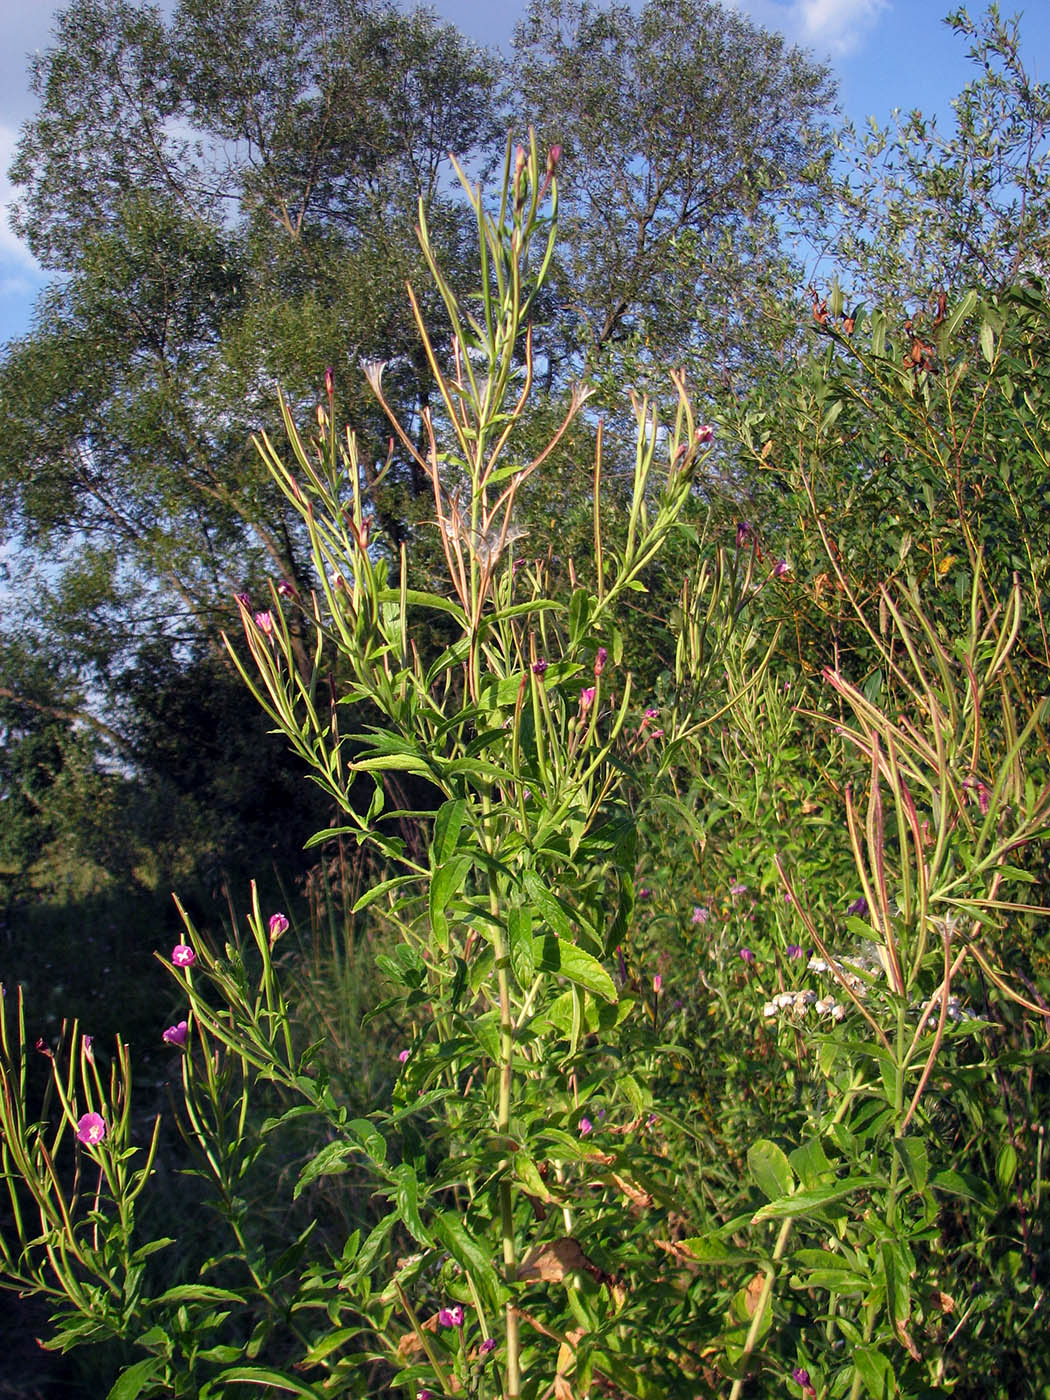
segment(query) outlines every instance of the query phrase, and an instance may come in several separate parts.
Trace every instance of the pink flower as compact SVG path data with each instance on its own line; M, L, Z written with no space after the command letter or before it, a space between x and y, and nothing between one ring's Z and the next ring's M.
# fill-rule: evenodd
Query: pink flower
M431 1390L424 1388L417 1391L416 1400L433 1400L434 1394Z
M491 1337L487 1337L481 1344L478 1351L483 1355L488 1353L495 1349L496 1345L495 1339Z
M586 714L594 701L595 691L595 687L589 687L581 690L580 695L580 710L581 714Z
M181 1046L185 1045L188 1035L188 1022L184 1020L168 1028L163 1032L162 1039L165 1043Z
M593 1123L585 1116L580 1119L579 1126L579 1132L581 1136L589 1135L593 1130Z
M607 649L604 647L599 647L597 651L594 666L594 674L596 678L600 677L603 671L607 658Z
M171 955L171 960L174 965L180 967L190 967L196 960L197 955L192 947L186 944L180 943L173 948Z
M645 720L651 720L656 719L659 715L659 710L655 708L647 708L644 713Z
M653 989L655 994L659 995L662 989L662 975L658 973L653 976Z
M700 906L694 906L692 913L692 923L695 925L706 925L710 916L710 912L707 908Z
M289 920L283 912L275 912L269 919L269 940L271 948L276 942L289 928Z
M330 399L334 393L334 372L332 367L327 367L325 371L325 392Z
M254 619L255 625L264 635L268 636L272 635L274 627L272 614L270 610L255 612Z
M788 944L786 950L787 956L792 959L800 959L803 955L803 950L800 945Z
M559 144L555 144L550 147L546 165L546 173L552 176L562 155L562 146Z
M772 572L774 577L781 578L787 575L790 571L790 567L785 559L781 559L775 565Z
M712 442L714 435L714 428L708 424L702 424L697 427L695 431L695 442L698 447L706 447Z
M286 578L281 578L276 585L276 590L279 596L291 599L297 598L297 591L291 581Z
M734 897L746 893L748 888L746 884L737 882L730 886L729 894Z
M748 965L752 965L755 961L755 955L751 949L747 947L744 947L739 950L739 955Z
M751 523L745 520L737 522L736 539L736 544L738 549L743 547L751 541L753 534Z
M462 1327L464 1322L464 1312L461 1305L457 1304L450 1307L444 1307L439 1310L438 1321L442 1327Z
M82 1047L83 1053L88 1061L93 1064L94 1063L93 1044L93 1035L84 1035L82 1038Z
M397 1058L401 1064L405 1063L410 1057L410 1050L406 1048L400 1051Z
M107 1133L107 1126L103 1117L96 1113L92 1112L84 1115L78 1120L76 1136L79 1141L87 1145L95 1145L101 1142Z

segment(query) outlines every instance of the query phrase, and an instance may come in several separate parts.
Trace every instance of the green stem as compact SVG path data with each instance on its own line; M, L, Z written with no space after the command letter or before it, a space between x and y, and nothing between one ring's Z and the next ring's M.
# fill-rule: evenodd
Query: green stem
M776 1274L776 1266L785 1252L789 1235L793 1224L793 1217L786 1217L782 1223L777 1239L771 1261L766 1267L762 1288L745 1341L741 1364L744 1363L756 1345L764 1316L769 1300ZM730 1400L739 1400L746 1378L746 1371L735 1379L730 1395Z

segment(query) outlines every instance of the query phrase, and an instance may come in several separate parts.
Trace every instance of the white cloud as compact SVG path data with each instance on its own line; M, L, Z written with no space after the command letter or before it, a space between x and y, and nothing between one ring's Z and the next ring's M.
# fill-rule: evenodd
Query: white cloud
M731 0L736 6L762 25L781 32L794 42L833 58L845 57L860 47L874 27L880 15L888 8L889 0Z
M13 159L18 135L13 128L0 122L0 264L5 270L20 269L25 273L32 273L38 277L42 274L39 265L28 248L14 233L9 224L9 209L14 197L14 189L7 178L7 170Z
M886 7L886 0L802 0L797 4L807 43L828 49L835 57L841 57L855 50L874 26L880 14Z

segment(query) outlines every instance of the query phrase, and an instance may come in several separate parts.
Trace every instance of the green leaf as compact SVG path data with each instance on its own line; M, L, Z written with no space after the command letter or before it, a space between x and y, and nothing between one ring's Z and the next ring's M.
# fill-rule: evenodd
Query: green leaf
M758 1263L758 1256L750 1252L733 1248L716 1237L690 1237L681 1241L681 1246L688 1250L698 1263L712 1265L754 1263Z
M311 1183L321 1176L340 1174L348 1169L348 1160L357 1149L355 1144L340 1140L328 1143L302 1168L293 1191L293 1200L297 1199Z
M449 859L455 852L464 822L469 812L469 803L464 799L457 799L444 802L436 814L430 852L430 861L432 869L436 869Z
M759 1140L752 1144L748 1152L748 1167L753 1180L769 1201L773 1201L788 1194L794 1185L794 1174L787 1157L780 1147L768 1140Z
M447 1212L441 1212L434 1218L431 1229L436 1241L444 1246L456 1262L473 1277L475 1284L479 1285L495 1305L500 1287L499 1279L487 1250L478 1244L457 1215Z
M561 902L551 892L534 872L528 871L523 878L523 885L535 910L559 938L572 942L573 937L573 928L569 917Z
M991 325L986 321L982 323L980 334L980 344L982 353L987 363L991 365L995 356L995 336Z
M221 1389L216 1391L215 1387L232 1382L250 1384L258 1386L269 1385L286 1392L312 1400L323 1400L323 1393L279 1372L257 1367L235 1367L221 1373L201 1391L201 1400L209 1400L214 1396L218 1400L222 1395Z
M986 1206L992 1205L991 1195L985 1183L974 1176L949 1170L945 1170L937 1173L930 1178L930 1186L941 1192L966 1198Z
M305 1354L300 1365L302 1369L318 1364L333 1352L360 1334L361 1328L354 1327L338 1329L326 1335Z
M924 1141L920 1138L908 1138L894 1139L894 1149L899 1157L910 1184L915 1192L920 1194L925 1190L929 1172L928 1154Z
M951 310L942 328L942 333L948 340L955 334L962 321L972 313L977 303L978 295L976 291L972 289L964 294Z
M859 1345L854 1347L852 1357L857 1372L861 1377L869 1395L875 1400L891 1400L898 1392L892 1367L888 1359L877 1347L869 1345Z
M879 1253L885 1284L886 1297L892 1323L897 1330L906 1324L910 1316L911 1302L909 1277L910 1271L908 1262L904 1257L899 1243L891 1238L880 1241Z
M403 1223L418 1243L427 1247L432 1247L433 1242L423 1225L418 1209L419 1185L415 1171L409 1163L403 1163L392 1173L396 1184L395 1204L399 1215Z
M527 990L535 976L536 971L532 931L532 918L529 910L520 906L512 906L508 912L507 929L511 966L518 984L523 990Z
M819 1213L827 1205L850 1196L860 1191L869 1190L884 1184L880 1178L866 1176L852 1178L839 1182L836 1186L798 1192L771 1202L756 1212L753 1218L754 1224L769 1219L782 1219L788 1217L803 1217Z
M169 1305L196 1302L210 1303L219 1302L230 1302L244 1304L243 1295L225 1289L204 1285L179 1285L168 1290L154 1300L156 1305Z
M788 1161L804 1187L813 1189L832 1170L819 1138L811 1138L789 1153Z
M1018 1152L1012 1143L1006 1141L1001 1148L997 1156L995 1169L997 1182L1004 1190L1009 1188L1015 1179L1018 1163Z
M580 587L573 592L569 607L569 627L570 645L575 646L581 641L589 621L589 595L585 588Z
M547 935L534 940L537 969L562 975L571 982L611 1002L617 1001L617 992L611 976L596 958L573 944L552 935Z
M150 1356L134 1364L122 1372L107 1394L106 1400L136 1400L145 1386L157 1373L163 1365L162 1358L155 1356Z

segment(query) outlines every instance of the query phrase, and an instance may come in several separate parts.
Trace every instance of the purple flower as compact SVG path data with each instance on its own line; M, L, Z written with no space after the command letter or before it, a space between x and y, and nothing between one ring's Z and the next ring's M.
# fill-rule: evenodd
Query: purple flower
M291 599L297 598L297 591L291 581L286 578L281 578L276 586L276 590L279 596Z
M791 959L799 959L803 957L803 950L800 945L792 944L787 945L786 952L787 957Z
M698 447L706 447L713 441L714 433L714 428L708 424L702 424L695 429L695 442Z
M808 1371L800 1367L795 1367L792 1372L792 1377L795 1382L802 1387L804 1395L809 1396L815 1396L816 1392L812 1385Z
M444 1307L439 1310L438 1321L442 1327L462 1327L464 1322L464 1312L461 1305L456 1304L451 1307Z
M101 1142L107 1133L107 1126L103 1117L97 1113L92 1112L84 1115L78 1119L76 1137L80 1142L92 1146Z
M642 886L637 892L637 899L648 899L651 895L651 890L647 887Z
M540 658L533 662L531 668L533 673L538 677L542 677L548 668L548 663L545 658Z
M588 1136L593 1130L593 1123L585 1116L580 1118L579 1127L579 1132L581 1136Z
M251 596L245 592L240 592L235 595L235 600L240 606L246 610L250 610L252 605Z
M869 908L865 897L861 895L847 907L847 914L861 918L865 918L868 914Z
M736 544L738 549L743 547L751 541L753 534L753 530L750 522L743 520L737 523L736 536Z
M730 888L729 892L731 896L735 897L747 892L748 886L743 883L734 883Z
M184 1046L188 1036L188 1024L185 1019L163 1031L162 1041L173 1045Z
M594 674L596 678L600 677L604 668L607 658L607 649L604 647L599 647L597 651L594 666Z
M434 1394L431 1390L424 1388L417 1391L416 1400L434 1400Z
M744 947L739 950L739 955L744 962L751 966L755 961L755 955L749 947Z
M973 791L976 795L981 815L986 815L989 809L991 796L990 791L984 782L971 775L963 780L962 787Z
M274 627L273 618L270 610L260 611L255 613L254 618L255 625L264 635L268 636L272 635Z
M595 687L589 687L581 690L580 695L580 710L581 714L586 714L594 701L595 691Z
M693 925L706 925L710 916L710 912L706 907L700 906L694 906L693 908L691 921Z
M481 1344L479 1348L480 1354L484 1355L489 1353L496 1348L496 1342L494 1338L488 1336Z
M94 1063L93 1044L93 1035L84 1035L82 1038L82 1051L88 1061L93 1064Z
M785 559L781 559L775 565L772 572L774 577L781 578L787 575L790 571L790 567Z
M400 1063L404 1064L410 1057L410 1050L406 1048L400 1051L397 1057Z
M173 949L171 955L171 960L174 965L180 967L189 967L195 962L197 956L193 948L187 944L179 943Z
M271 949L276 942L289 928L289 920L283 912L275 912L269 918L269 940Z
M645 720L652 720L658 718L659 714L659 710L656 708L647 708L644 713Z

